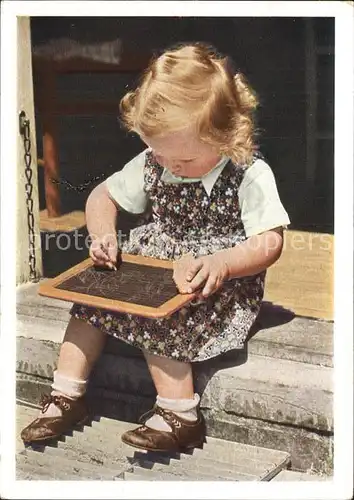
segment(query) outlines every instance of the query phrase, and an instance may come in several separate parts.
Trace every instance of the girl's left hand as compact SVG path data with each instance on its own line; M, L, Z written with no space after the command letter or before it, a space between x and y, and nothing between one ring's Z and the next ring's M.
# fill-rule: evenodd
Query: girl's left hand
M175 266L174 276L177 286L180 285L178 281L182 281L182 291L180 287L181 293L193 293L198 289L203 288L201 292L202 296L206 297L216 292L229 277L229 272L228 267L221 254L216 254L200 257L196 259L191 258L187 259L182 259L175 262Z

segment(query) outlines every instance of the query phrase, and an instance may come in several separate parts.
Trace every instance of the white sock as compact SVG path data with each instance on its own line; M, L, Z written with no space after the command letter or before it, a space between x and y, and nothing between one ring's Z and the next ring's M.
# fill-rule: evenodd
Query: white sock
M62 374L58 373L58 371L54 371L54 380L52 386L53 392L52 390L51 395L63 396L74 400L79 398L85 393L87 384L87 380L78 380L72 379ZM62 410L52 402L43 414L42 410L39 415L41 418L46 417L56 417L62 415Z
M164 398L157 396L156 402L158 406L164 409L171 411L178 416L186 420L193 421L197 421L197 407L199 403L200 399L199 395L196 392L193 399L172 399ZM171 428L160 415L155 414L145 422L146 426L154 429L168 432L172 432Z
M62 374L57 371L54 371L54 378L52 386L54 392L65 396L71 399L77 399L84 395L85 391L86 393L87 380L81 380L73 379Z

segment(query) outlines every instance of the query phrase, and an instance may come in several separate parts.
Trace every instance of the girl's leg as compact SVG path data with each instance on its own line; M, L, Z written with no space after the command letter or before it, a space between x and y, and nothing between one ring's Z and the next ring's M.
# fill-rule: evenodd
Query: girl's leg
M174 360L169 358L152 355L147 352L143 352L157 392L157 404L161 407L172 411L183 418L194 421L197 420L197 408L199 401L199 396L194 394L193 379L191 364ZM160 415L153 415L146 423L147 426L157 430L161 430L171 432L171 428Z
M169 358L153 355L145 351L143 352L158 395L163 398L174 399L193 399L194 395L193 378L191 364L174 360Z
M57 369L54 373L54 382L52 386L53 390L50 396L46 396L43 405L42 410L38 417L22 431L21 436L25 442L40 441L61 435L78 422L83 420L89 414L86 405L82 397L85 393L89 374L102 351L106 340L106 334L97 328L81 320L72 317L69 321L60 351Z
M76 399L82 396L86 390L87 380L94 365L101 353L105 344L106 338L106 334L97 328L81 320L71 317L67 327L63 342L60 351L57 369L54 373L53 395L63 395L72 399ZM53 412L58 415L58 409L51 405L47 412L47 416L54 416Z
M144 448L148 450L165 451L175 451L184 448L199 446L204 442L205 434L205 424L199 409L199 395L194 393L191 364L163 357L157 356L144 352L145 357L157 392L157 407L154 414L143 425L132 431L128 431L122 435L123 442L139 448Z
M106 334L97 328L81 320L71 317L67 327L61 348L57 368L57 372L64 376L74 379L83 380L87 379L94 365L102 351L106 341Z

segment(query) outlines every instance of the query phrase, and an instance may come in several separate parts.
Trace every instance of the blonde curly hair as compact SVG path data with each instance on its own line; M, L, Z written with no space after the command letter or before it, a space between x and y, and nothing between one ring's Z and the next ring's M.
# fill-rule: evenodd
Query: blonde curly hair
M119 103L122 120L128 130L133 131L147 138L161 136L183 129L192 124L195 126L197 135L201 141L214 146L221 154L230 157L235 164L249 164L255 151L253 112L258 104L257 97L241 73L234 74L230 67L228 58L219 56L214 49L200 43L195 44L181 45L164 53L152 61L145 72L137 89L126 94Z

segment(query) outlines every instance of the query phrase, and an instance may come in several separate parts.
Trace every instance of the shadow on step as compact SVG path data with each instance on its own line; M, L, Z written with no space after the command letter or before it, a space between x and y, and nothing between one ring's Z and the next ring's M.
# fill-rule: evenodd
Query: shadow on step
M256 335L258 331L283 325L288 323L292 321L296 316L294 312L279 305L277 305L271 302L263 301L260 311L253 326L252 327L248 336L248 340L249 340Z
M182 452L175 451L167 452L139 451L135 451L132 457L128 456L126 457L128 462L132 465L152 470L156 464L167 465L171 464L171 460L181 460L181 455L193 455L194 449L189 449Z

